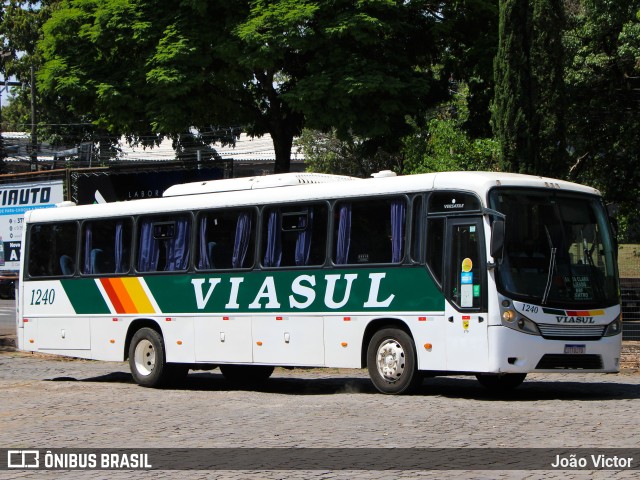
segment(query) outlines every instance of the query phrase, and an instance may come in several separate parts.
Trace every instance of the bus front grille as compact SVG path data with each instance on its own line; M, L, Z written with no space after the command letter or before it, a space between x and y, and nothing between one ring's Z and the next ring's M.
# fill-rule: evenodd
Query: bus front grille
M566 340L577 339L575 340L599 339L602 337L606 327L606 325L567 325L545 324L538 324L539 329L544 339L561 339Z
M586 369L593 370L602 369L603 367L602 357L600 355L592 354L545 354L537 364L536 369L544 370L555 369Z

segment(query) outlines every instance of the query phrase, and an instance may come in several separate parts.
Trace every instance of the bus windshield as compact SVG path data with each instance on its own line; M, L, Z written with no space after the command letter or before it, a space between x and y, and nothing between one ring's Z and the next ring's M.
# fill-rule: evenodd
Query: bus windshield
M513 299L550 307L599 308L616 304L618 300L618 290L614 246L605 210L599 198L571 193L516 189L493 189L490 194L490 205L496 210L506 215L505 241L502 261L498 262L496 279L500 292Z

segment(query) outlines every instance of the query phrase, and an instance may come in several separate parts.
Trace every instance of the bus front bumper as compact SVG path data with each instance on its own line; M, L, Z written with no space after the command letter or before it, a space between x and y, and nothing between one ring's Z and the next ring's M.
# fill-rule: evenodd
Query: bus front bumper
M491 373L561 372L565 373L578 372L592 372L615 373L620 371L621 345L622 334L609 337L603 337L597 340L573 339L546 339L541 336L525 334L503 326L493 326L488 329L489 341L489 364Z

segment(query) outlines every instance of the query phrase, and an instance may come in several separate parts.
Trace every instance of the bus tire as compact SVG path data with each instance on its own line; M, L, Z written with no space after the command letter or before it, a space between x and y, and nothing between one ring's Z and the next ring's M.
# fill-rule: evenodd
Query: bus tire
M522 384L526 377L526 373L509 373L500 375L490 374L476 374L476 377L480 384L489 389L498 392L510 391Z
M220 365L219 367L222 374L228 382L238 385L244 385L248 386L265 382L270 377L274 370L274 366L258 365L236 365L229 364L225 365Z
M367 351L367 366L371 380L378 391L387 394L400 394L412 392L422 379L418 372L417 365L417 357L414 343L409 334L402 330L395 328L385 328L375 333L370 340Z
M170 365L166 363L164 343L161 334L152 328L144 327L135 332L132 338L129 349L129 364L133 379L138 384L144 387L159 387L171 380L172 374L172 369Z

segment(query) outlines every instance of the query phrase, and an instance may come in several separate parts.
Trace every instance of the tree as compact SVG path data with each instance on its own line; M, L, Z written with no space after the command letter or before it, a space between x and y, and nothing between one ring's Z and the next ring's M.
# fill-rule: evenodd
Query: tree
M367 178L373 173L385 170L391 170L401 174L403 170L403 156L401 152L391 153L379 147L375 151L371 150L372 144L363 139L354 137L345 140L339 139L335 130L326 133L316 130L304 129L296 143L303 148L307 170L312 172L344 175Z
M532 38L530 52L532 93L531 100L534 114L533 123L536 168L533 172L557 178L565 178L568 174L568 163L566 149L566 135L565 112L566 108L564 78L564 52L562 42L562 33L565 27L563 0L532 0Z
M468 116L462 126L472 138L486 138L492 136L489 107L494 91L493 64L498 45L498 0L452 0L442 3L441 15L444 21L438 23L438 53L441 58L442 70L452 85L463 81L468 91L467 100ZM454 92L456 88L450 88L450 93Z
M455 85L454 96L450 102L445 102L433 111L424 128L414 122L414 132L405 137L403 150L404 160L404 173L408 174L447 171L476 170L497 170L499 145L493 138L472 138L464 127L468 122L470 111L468 104L471 96L468 85L460 83Z
M567 55L566 80L569 100L568 115L568 145L571 152L571 178L600 188L608 201L618 203L622 223L626 227L621 233L621 239L637 242L640 238L640 225L638 219L640 191L640 134L640 36L640 1L604 2L593 0L567 1L569 27L564 38Z
M563 109L564 105L561 34L563 30L562 15L562 2L558 0L500 0L499 45L494 67L495 91L492 116L495 133L501 145L501 168L506 171L563 177L567 174L565 157Z
M356 135L381 144L397 144L407 129L405 115L418 112L429 99L432 72L420 66L430 65L435 46L433 25L437 24L437 12L428 1L391 0L375 2L344 0L329 1L203 0L181 1L135 0L64 0L45 26L41 50L46 61L39 77L43 92L64 98L77 115L92 115L94 123L110 132L121 132L138 139L181 135L191 127L206 129L213 125L244 125L251 135L271 134L276 152L276 171L288 171L292 141L305 125L326 130L334 126L340 136Z
M15 88L9 106L5 108L5 115L15 130L28 131L32 122L31 101L31 66L39 70L42 60L37 45L42 36L42 26L59 4L58 0L35 1L31 0L11 0L6 3L3 18L0 26L8 55L7 74L15 76L27 89ZM74 145L91 140L96 131L88 118L78 116L69 110L65 101L56 96L48 96L39 91L35 98L35 108L37 119L37 134L39 139L45 140L53 146Z

